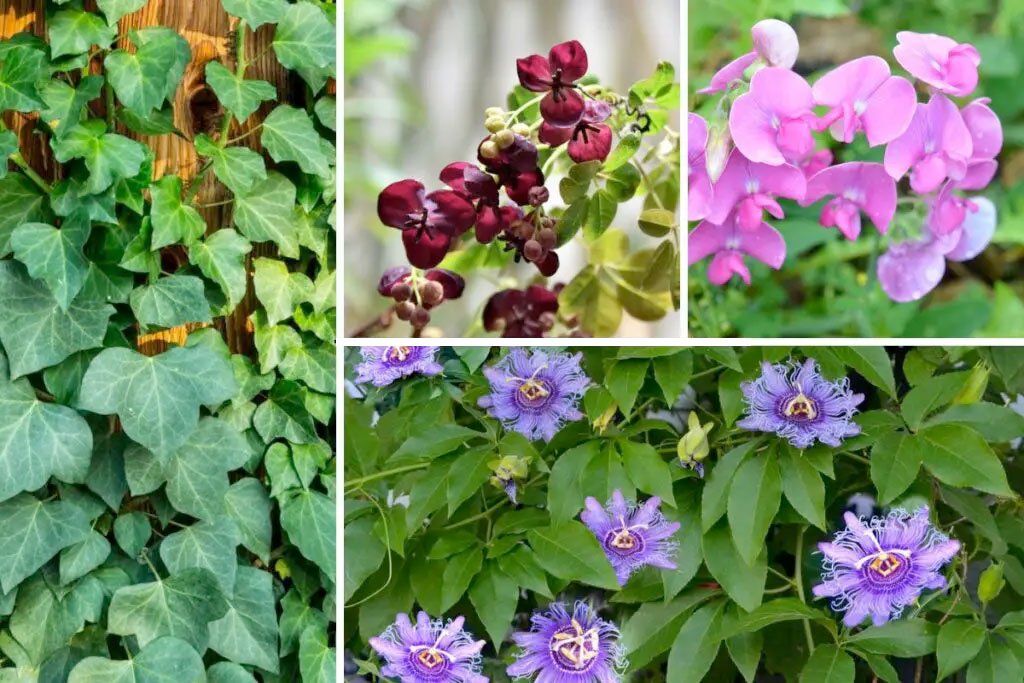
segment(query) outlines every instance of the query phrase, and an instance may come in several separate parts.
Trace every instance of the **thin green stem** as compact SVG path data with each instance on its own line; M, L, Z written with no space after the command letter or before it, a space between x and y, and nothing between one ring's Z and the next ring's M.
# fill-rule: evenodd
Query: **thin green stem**
M363 484L390 476L396 474L425 468L429 466L430 462L426 462L394 468L363 477L347 481L343 484L346 489L360 488Z
M9 157L22 169L26 176L30 178L34 183L47 193L51 192L51 187L48 182L44 179L29 166L20 152L16 152Z
M840 454L844 455L860 462L869 466L871 463L870 459L864 456L860 455L847 451L839 451Z
M230 145L238 142L252 135L260 130L263 124L260 123L241 135L229 139L226 144Z
M806 604L805 596L802 579L802 563L803 543L806 527L801 524L797 534L795 552L795 570L793 579L800 601ZM809 653L813 654L815 648L809 619L803 618L803 626L809 649Z
M643 168L643 164L635 159L631 159L631 163L639 172L647 189L649 195L654 201L658 208L664 210L665 208L661 199L655 191L646 170Z
M386 589L392 579L393 569L391 554L390 539L387 517L382 507L374 496L367 494L370 501L374 504L381 516L385 538L386 553L388 562L388 575L386 580L383 585L369 595L354 603L344 604L346 609L360 605L368 601Z
M113 132L115 123L115 108L114 91L108 79L105 79L104 89L105 103L105 110L107 126L110 131Z
M533 105L538 103L543 99L544 95L540 95L528 101L515 110L509 113L506 119L506 124L516 121L521 113Z

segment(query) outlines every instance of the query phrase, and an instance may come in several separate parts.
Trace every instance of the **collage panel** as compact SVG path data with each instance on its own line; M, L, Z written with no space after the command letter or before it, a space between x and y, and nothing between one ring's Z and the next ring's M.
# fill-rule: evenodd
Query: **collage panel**
M0 632L0 681L24 683L334 682L337 583L335 230L337 17L334 3L304 0L0 0Z
M1020 493L1024 488L1024 347L831 347L795 346L637 347L588 345L563 347L346 347L345 356L344 558L345 562L343 661L348 682L386 681L647 681L936 681L950 676L994 683L1022 680L1024 537Z
M688 4L688 215L689 225L688 322L690 337L1014 338L1024 336L1022 268L1024 177L1021 172L1023 104L1021 97L1024 25L1019 2L860 1L765 3L752 0L691 0Z
M345 333L347 337L681 337L679 232L681 119L679 75L681 3L676 0L530 0L518 2L479 2L475 0L356 0L346 3L345 160Z

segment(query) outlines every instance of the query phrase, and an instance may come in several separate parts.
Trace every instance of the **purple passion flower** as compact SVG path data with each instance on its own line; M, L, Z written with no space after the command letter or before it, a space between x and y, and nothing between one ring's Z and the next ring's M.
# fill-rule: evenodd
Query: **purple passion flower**
M851 421L857 407L864 399L863 395L850 392L848 377L832 383L822 377L814 359L808 359L802 364L778 364L762 363L762 375L753 381L740 384L749 413L736 424L746 430L770 432L787 439L795 448L808 448L817 440L834 447L840 446L843 439L860 434L860 426Z
M946 578L938 572L960 550L960 543L939 532L930 524L926 505L911 515L902 509L893 510L885 518L873 517L867 527L851 511L844 514L847 528L837 533L833 541L820 543L818 547L823 554L823 582L813 587L815 597L832 597L831 607L838 612L845 612L843 623L850 628L859 625L869 614L875 626L899 617L904 607L917 599L923 589L946 589Z
M360 352L363 362L356 365L356 384L369 382L378 387L387 386L399 379L413 374L434 375L440 374L444 368L434 360L439 347L421 346L390 346L386 347L361 347Z
M530 678L537 672L536 683L616 683L621 680L620 673L627 665L618 642L619 632L614 624L598 617L595 610L585 602L577 601L570 615L563 603L551 603L546 611L536 611L531 618L531 631L513 633L512 638L521 649L517 661L506 669L508 676L518 678Z
M490 416L501 421L506 429L519 432L529 439L550 441L565 422L581 419L583 415L576 406L590 384L590 380L579 364L583 354L551 354L537 350L529 352L518 348L513 350L493 366L484 369L484 374L491 386L491 393L479 399L478 406L487 409Z
M660 498L656 496L649 499L642 505L627 504L620 490L616 489L606 509L593 497L586 497L586 509L581 514L581 519L597 538L616 573L620 585L625 585L630 575L644 566L650 565L666 569L677 569L673 560L678 545L670 539L680 528L679 522L668 522L660 512Z
M380 671L386 676L398 678L403 683L486 683L489 679L479 673L481 666L480 651L485 644L484 640L472 641L472 635L463 629L464 617L460 616L445 623L442 619L431 620L426 612L420 611L414 627L405 613L399 613L394 624L390 625L380 636L369 638L369 644L388 662Z

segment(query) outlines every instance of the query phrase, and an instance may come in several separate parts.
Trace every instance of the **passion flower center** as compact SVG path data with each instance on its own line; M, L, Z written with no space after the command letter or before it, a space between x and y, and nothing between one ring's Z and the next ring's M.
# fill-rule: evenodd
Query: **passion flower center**
M786 416L806 420L813 420L817 417L818 413L816 402L801 391L797 395L789 399L784 406L783 411Z
M550 391L542 380L530 379L523 382L519 387L519 391L525 399L532 402L544 399L550 395Z
M582 671L588 669L599 655L599 635L596 627L584 630L581 624L574 617L569 627L562 628L553 634L549 643L551 651L558 664L572 671Z
M388 361L405 362L411 354L411 348L406 346L395 346L387 348L384 354L384 360Z

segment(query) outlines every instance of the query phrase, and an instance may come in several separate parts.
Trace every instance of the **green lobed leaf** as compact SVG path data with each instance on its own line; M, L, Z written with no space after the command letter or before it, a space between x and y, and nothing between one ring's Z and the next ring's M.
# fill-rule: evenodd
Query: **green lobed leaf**
M217 61L211 61L206 64L205 73L206 81L214 91L218 99L240 124L258 109L263 101L278 99L276 88L268 81L242 78Z
M279 670L278 643L278 630L272 574L254 567L239 565L233 593L227 593L227 612L220 619L209 623L210 648L227 659L242 664L256 666L264 670L275 673Z
M189 261L198 267L204 276L216 282L220 287L227 301L226 308L232 311L245 296L247 287L246 256L252 251L252 245L243 237L230 228L220 228L203 239L193 242L189 247Z
M182 202L182 179L174 174L163 177L150 186L152 201L151 218L153 230L152 234L151 249L155 250L168 245L178 243L190 246L199 240L206 233L207 225L196 209Z
M303 172L327 177L330 172L330 161L324 152L320 136L313 126L311 118L301 109L282 104L276 107L263 122L261 133L261 143L275 161L280 162L290 161L298 163Z
M10 252L9 241L11 235L16 228L25 223L45 220L44 207L45 195L26 177L20 174L10 174L0 179L0 257L6 256Z
M251 192L236 196L235 201L234 221L240 232L254 242L272 241L277 245L282 256L289 258L297 258L299 254L298 236L293 211L295 200L295 186L281 174L272 171L268 173L266 179L253 185Z
M87 657L78 662L70 672L67 683L176 683L206 680L203 661L192 645L184 639L172 637L161 637L144 646L136 655L128 660L115 660L94 656Z
M50 142L58 162L66 163L76 158L82 158L90 174L82 190L89 195L102 192L111 186L118 178L131 178L138 174L145 158L145 148L137 142L115 133L107 133L105 123L98 119L88 119L71 128L63 138Z
M235 523L229 519L219 518L212 521L201 521L181 530L166 536L160 544L159 555L171 575L192 568L208 568L217 579L225 595L231 595L235 588L237 562L235 549L241 543L241 535Z
M42 501L26 493L0 503L0 554L6 559L0 566L0 590L8 594L25 579L34 573L62 549L85 540L90 530L89 522L79 508L72 504L62 501Z
M40 95L35 85L41 77L48 74L48 61L44 52L28 47L20 46L6 51L0 61L0 111L11 110L21 112L29 112L42 108L43 104L40 100Z
M80 219L80 215L65 222L60 229L44 223L24 223L11 234L10 244L16 258L26 265L29 275L46 282L60 309L66 312L84 284L89 266L82 249L89 234L89 222Z
M278 60L285 68L294 69L306 66L325 67L335 62L335 28L321 8L309 2L302 1L289 5L276 27L272 44Z
M147 117L151 111L161 107L166 96L169 76L177 60L176 33L155 36L143 44L137 44L134 53L124 49L114 50L104 58L104 70L108 80L121 103L140 117Z
M51 57L55 59L59 56L85 53L94 45L105 48L113 42L117 32L116 27L107 26L99 16L76 7L56 11L47 21L47 33Z
M257 182L265 180L267 176L266 167L262 156L253 150L240 146L221 147L204 133L195 138L196 153L210 159L213 171L217 178L235 194L247 194Z
M314 563L333 580L336 574L336 505L323 494L310 490L294 491L280 500L281 510L281 524L291 541L305 557Z
M254 30L266 23L277 23L282 19L288 7L286 0L220 0L227 13L242 19Z

